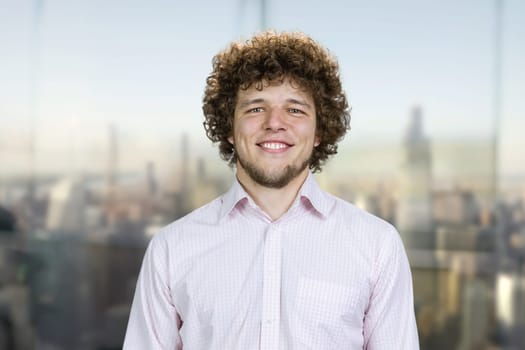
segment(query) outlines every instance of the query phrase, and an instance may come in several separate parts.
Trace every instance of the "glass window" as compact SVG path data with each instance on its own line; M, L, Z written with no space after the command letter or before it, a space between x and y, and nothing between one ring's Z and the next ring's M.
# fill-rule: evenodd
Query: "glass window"
M352 107L352 129L318 179L323 188L395 224L406 246L413 274L416 313L422 349L498 349L525 348L525 184L524 137L525 48L522 42L525 31L525 3L521 1L347 1L327 0L314 6L300 1L103 1L25 0L0 3L0 349L120 349L139 269L147 242L162 227L228 190L234 175L205 136L200 102L213 55L233 40L246 38L261 28L304 31L328 47L340 62L343 83Z

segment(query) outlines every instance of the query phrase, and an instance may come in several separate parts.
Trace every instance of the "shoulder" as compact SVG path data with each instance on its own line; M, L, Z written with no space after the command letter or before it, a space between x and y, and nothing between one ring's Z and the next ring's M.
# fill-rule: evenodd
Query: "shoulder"
M183 241L191 235L208 233L207 227L214 227L220 219L220 211L222 204L222 195L212 201L163 227L155 234L151 240L150 245L155 246L164 246L173 244L174 241Z
M373 251L378 251L386 246L402 244L400 236L394 225L381 218L366 211L349 202L328 193L326 195L332 197L334 205L329 215L329 220L334 220L339 227L345 227L344 231L348 232L357 237L360 242L371 247Z
M341 217L346 227L350 227L350 233L356 237L355 243L362 256L366 256L369 263L373 266L372 281L378 278L382 275L384 276L394 272L401 268L405 272L409 270L406 252L401 236L394 225L360 208L353 204L335 197L336 201L334 208L334 212L337 216Z
M378 234L383 234L387 235L398 232L392 224L381 218L365 210L360 208L354 204L328 193L327 196L329 196L333 199L334 203L333 209L331 213L334 217L344 221L349 225L357 229L364 230Z

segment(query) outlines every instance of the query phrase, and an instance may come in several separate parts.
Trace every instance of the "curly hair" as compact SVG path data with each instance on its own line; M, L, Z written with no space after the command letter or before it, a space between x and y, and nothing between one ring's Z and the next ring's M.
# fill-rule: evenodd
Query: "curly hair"
M214 143L219 143L219 154L232 166L236 163L237 157L233 146L227 139L233 134L233 118L239 89L248 89L253 83L258 90L263 89L263 82L281 82L285 79L289 79L311 94L315 103L316 115L316 133L321 143L314 148L308 167L314 172L320 171L328 157L337 153L337 144L350 128L350 108L340 80L338 63L330 53L314 40L302 33L278 33L271 31L265 31L244 42L234 42L213 58L213 72L207 77L202 109L205 117L203 124L208 138Z

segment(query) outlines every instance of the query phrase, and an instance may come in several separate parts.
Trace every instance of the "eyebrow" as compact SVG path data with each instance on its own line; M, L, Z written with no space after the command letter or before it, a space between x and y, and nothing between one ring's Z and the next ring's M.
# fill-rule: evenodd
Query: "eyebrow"
M264 102L264 99L260 98L257 98L253 99L249 99L241 101L239 105L239 108L244 108L250 105L255 104L261 103Z
M292 98L290 98L286 100L286 101L293 104L297 104L311 109L312 107L305 101Z
M257 98L253 99L250 99L244 100L239 103L239 108L244 108L253 104L256 104L265 102L266 101L262 98ZM293 98L289 98L285 100L287 101L286 102L294 104L297 104L306 107L310 109L312 108L310 104L305 101Z

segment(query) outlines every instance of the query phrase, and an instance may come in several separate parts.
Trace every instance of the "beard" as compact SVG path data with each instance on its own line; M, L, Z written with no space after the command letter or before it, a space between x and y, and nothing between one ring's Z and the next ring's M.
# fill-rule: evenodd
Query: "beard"
M237 160L239 164L253 181L258 184L265 187L279 189L284 187L303 172L308 166L310 162L309 157L297 166L293 165L288 165L283 169L272 173L248 161L244 160L238 155Z

